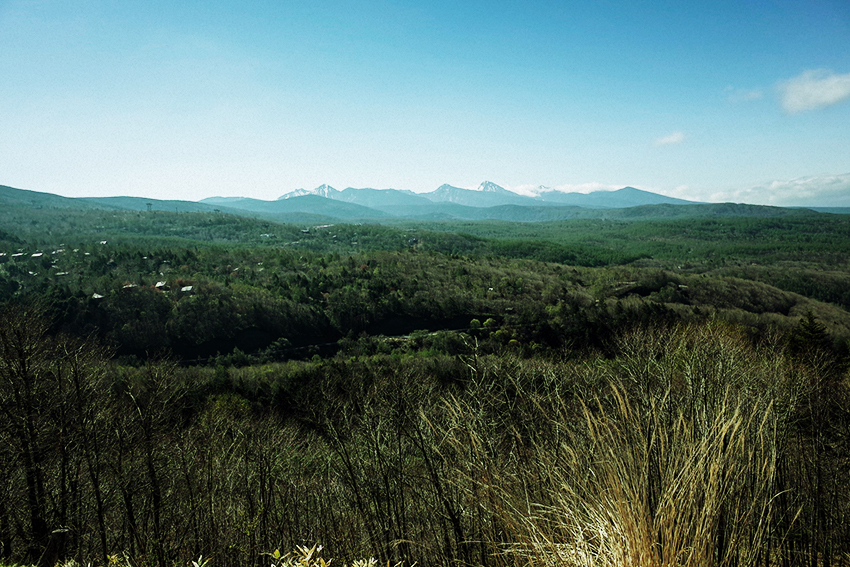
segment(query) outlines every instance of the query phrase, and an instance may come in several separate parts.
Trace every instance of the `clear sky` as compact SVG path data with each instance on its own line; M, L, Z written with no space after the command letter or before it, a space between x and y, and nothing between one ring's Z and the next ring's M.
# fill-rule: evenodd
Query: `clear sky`
M569 191L632 186L668 195L706 201L850 206L850 4L849 0L575 1L286 1L223 2L219 1L0 0L0 184L70 196L128 195L195 200L213 196L247 196L269 200L295 189L329 185L432 191L443 183L473 188L486 179L518 192L540 184Z

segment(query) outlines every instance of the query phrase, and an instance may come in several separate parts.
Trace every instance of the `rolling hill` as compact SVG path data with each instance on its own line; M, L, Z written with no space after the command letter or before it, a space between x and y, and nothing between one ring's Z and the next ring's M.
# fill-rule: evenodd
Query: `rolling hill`
M486 181L476 191L445 185L430 193L415 193L397 189L347 188L340 191L325 184L311 191L297 190L272 201L241 197L212 197L199 201L161 200L138 197L96 197L70 198L52 194L0 186L0 203L8 207L36 207L56 209L135 211L198 212L222 213L289 223L367 222L372 223L390 223L404 221L480 221L540 222L576 219L617 219L624 220L708 216L783 216L797 209L728 203L712 204L690 202L629 187L614 191L600 191L585 194L541 190L536 196L519 195Z

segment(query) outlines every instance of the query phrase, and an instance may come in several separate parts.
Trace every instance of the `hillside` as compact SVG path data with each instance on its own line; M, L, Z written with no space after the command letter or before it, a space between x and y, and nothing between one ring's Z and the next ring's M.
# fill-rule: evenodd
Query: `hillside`
M272 289L300 308L301 317L289 316L286 325L301 329L285 338L304 344L339 340L350 333L380 334L399 320L437 330L451 321L494 318L514 324L521 311L503 317L505 302L542 292L553 302L564 295L560 265L582 270L580 290L592 305L593 300L668 306L683 317L694 311L723 313L732 320L789 327L808 311L816 312L835 336L850 338L848 261L842 250L850 249L850 226L845 217L797 210L737 205L660 205L608 210L609 219L578 218L533 223L497 221L424 221L392 225L328 223L321 217L298 217L319 223L294 225L232 215L222 209L200 212L147 211L145 200L118 198L110 200L85 200L80 210L18 204L0 210L0 285L6 298L61 289L81 309L83 297L106 296L128 285L149 286L158 281L182 281L223 294L234 283L266 294ZM163 315L156 344L174 350L195 343L187 352L214 354L216 349L232 350L236 334L254 329L273 340L280 337L278 323L261 324L245 314L255 308L237 304L242 323L224 325L202 341L188 341L167 329L181 327ZM145 350L117 338L106 313L99 314L101 337L137 355ZM332 310L335 294L355 296L360 314L341 319ZM305 196L278 202L280 212L291 206L309 210L324 197ZM507 281L524 280L525 285L505 284L499 272L514 262L535 262ZM350 265L380 267L381 277L354 277ZM91 204L146 208L140 210L90 209ZM298 268L282 268L308 253L315 255ZM542 276L562 281L529 286ZM491 276L483 275L494 258L499 259ZM73 315L84 328L90 315ZM306 268L320 258L323 269ZM359 205L339 202L346 211ZM511 205L504 217L517 216ZM261 208L265 202L242 204ZM482 273L472 281L473 268Z
M575 219L646 219L688 217L763 217L805 214L808 210L737 204L696 204L630 188L607 192L602 191L588 194L544 192L535 198L517 195L495 185L484 183L488 190L466 190L445 185L431 193L416 194L407 191L346 188L343 192L324 185L311 192L299 191L274 201L268 201L238 197L212 197L198 202L149 199L133 197L70 198L0 186L0 202L13 207L31 207L92 210L186 212L212 212L233 214L282 222L326 223L335 222L371 222L394 223L409 221L479 221L540 222Z
M552 564L565 549L614 564L623 552L695 557L694 567L722 557L729 564L761 564L767 549L783 565L837 563L849 549L850 490L845 479L850 324L850 223L847 216L743 205L650 205L593 211L579 207L471 206L431 203L462 214L552 215L549 221L380 219L382 224L330 220L313 212L330 203L345 215L363 206L309 194L281 201L274 213L232 208L233 203L264 209L265 202L227 199L200 203L198 211L141 199L67 200L43 194L0 192L0 293L0 448L0 498L0 540L16 565L79 556L119 567L185 563L212 556L219 566L261 564L277 551L317 541L342 565L363 557L423 566ZM648 533L628 529L629 517L653 527ZM296 224L276 222L273 215L291 215Z

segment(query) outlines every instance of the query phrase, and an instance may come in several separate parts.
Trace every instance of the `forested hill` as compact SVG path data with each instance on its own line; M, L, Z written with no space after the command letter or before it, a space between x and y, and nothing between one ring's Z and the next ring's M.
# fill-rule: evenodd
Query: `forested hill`
M839 565L850 552L850 486L847 482L850 318L850 216L736 205L657 205L605 211L603 216L535 222L384 219L381 223L341 222L309 213L292 213L292 224L216 208L201 210L128 199L78 200L0 191L0 335L0 562L11 565L140 567L290 565L294 546L322 544L300 555L359 565L554 565L569 557L581 564L664 564L674 557L689 565Z
M486 337L522 348L558 348L567 343L599 346L614 327L649 319L718 316L763 329L771 325L789 329L807 312L815 313L839 342L850 336L850 297L845 250L850 249L849 218L800 210L726 205L660 205L653 208L691 209L706 213L684 219L655 216L527 223L446 221L388 226L369 224L283 224L216 211L192 212L104 210L85 207L70 210L48 196L37 206L18 195L18 200L0 211L0 299L50 297L62 328L78 334L94 333L120 353L142 358L153 353L171 352L183 360L202 360L239 351L275 358L305 355L299 348L320 345L326 352L339 348L338 340L366 335L406 335L415 330L469 330L472 321L491 321Z

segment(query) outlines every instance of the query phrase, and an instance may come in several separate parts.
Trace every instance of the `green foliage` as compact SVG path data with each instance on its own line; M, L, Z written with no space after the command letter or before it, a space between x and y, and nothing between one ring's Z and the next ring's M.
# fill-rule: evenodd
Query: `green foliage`
M600 564L664 564L663 557L677 557L681 564L760 562L766 552L792 565L845 554L850 493L841 473L846 458L847 388L839 356L826 341L819 356L797 357L784 336L714 321L666 324L643 323L580 294L552 307L550 317L563 327L583 313L590 328L609 329L599 350L561 350L561 356L536 356L522 326L512 327L495 318L475 331L490 334L477 338L459 332L414 332L398 341L369 336L347 339L345 353L332 358L246 366L182 367L163 361L127 368L105 362L98 347L51 337L46 322L27 311L6 310L0 346L25 336L26 350L4 347L0 352L0 378L7 381L0 404L5 419L0 426L2 493L0 540L15 560L35 561L49 546L56 559L99 560L125 556L134 564L167 565L196 559L201 551L220 565L240 565L268 560L268 550L297 548L304 541L321 541L343 565L365 556L381 563L463 564L549 563L562 552ZM813 315L788 336L817 343L827 335ZM28 407L13 398L21 388L38 388ZM655 272L643 283L663 286L668 277ZM48 526L69 526L53 544ZM41 484L31 487L26 480L30 469ZM35 430L23 426L28 416L35 416ZM298 560L280 553L272 561Z
M203 246L188 248L139 243L101 244L80 248L58 247L35 258L24 253L0 265L0 292L9 297L48 296L60 327L75 334L95 333L122 356L145 358L169 352L184 360L205 363L217 355L228 357L237 347L245 356L217 361L229 365L309 357L321 350L326 356L338 340L362 335L402 336L416 329L460 331L469 328L490 352L509 345L527 354L532 344L556 349L566 342L578 347L596 347L614 328L655 317L687 319L711 314L764 329L771 324L789 328L807 311L814 311L835 340L850 338L850 319L844 310L816 303L764 283L767 271L719 269L715 274L637 266L586 268L489 256L451 256L418 250L318 254L267 247L236 248ZM482 322L480 331L471 320Z
M561 552L603 563L708 564L833 564L846 552L849 495L842 475L847 458L848 250L850 229L845 217L791 211L759 217L736 206L711 208L711 217L678 218L665 208L550 223L457 222L379 225L289 225L213 212L70 210L54 199L39 209L16 201L0 209L0 300L4 301L0 348L0 555L22 561L65 559L162 566L189 561L233 565L266 561L268 550L297 548L299 555L271 555L275 562L318 558L303 542L321 542L342 564L363 557L428 565L552 564Z

